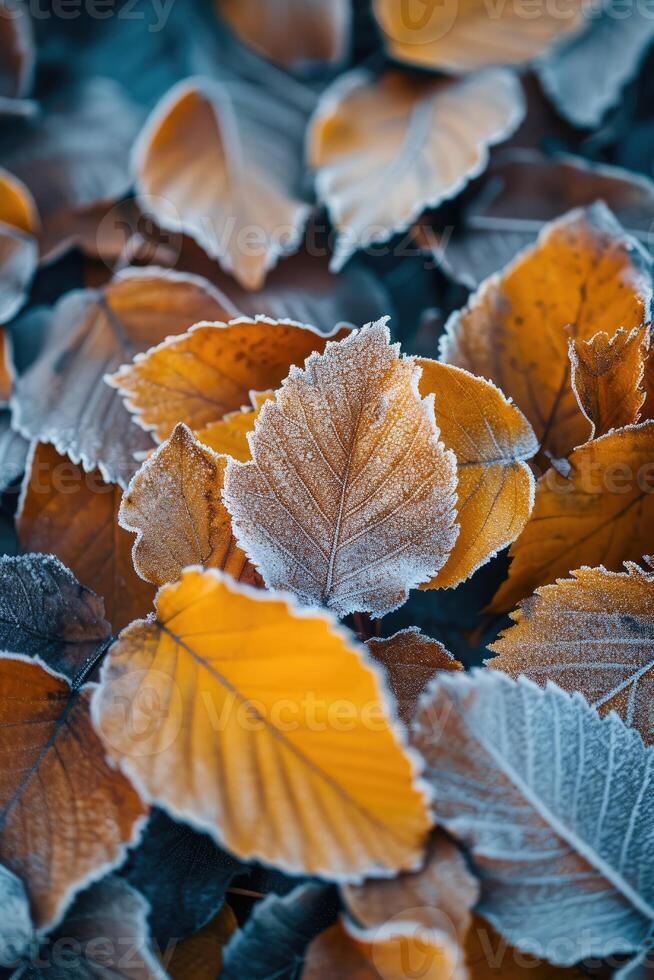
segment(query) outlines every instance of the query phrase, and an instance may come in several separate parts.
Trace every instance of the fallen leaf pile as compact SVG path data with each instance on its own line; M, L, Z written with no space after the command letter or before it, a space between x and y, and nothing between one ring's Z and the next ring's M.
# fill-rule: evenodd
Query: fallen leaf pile
M637 170L652 172L651 81L642 63L654 32L644 7L619 17L618 4L397 0L195 0L170 5L136 1L66 16L56 5L0 0L0 980L410 980L574 980L585 976L645 980L654 964L654 360L651 331L654 185Z

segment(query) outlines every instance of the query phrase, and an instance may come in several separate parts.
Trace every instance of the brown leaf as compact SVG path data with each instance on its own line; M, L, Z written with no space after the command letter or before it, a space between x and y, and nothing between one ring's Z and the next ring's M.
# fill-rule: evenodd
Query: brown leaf
M0 5L0 116L31 116L35 110L35 105L25 99L31 88L35 62L35 51L32 24L27 4L20 3L15 0L1 0Z
M306 106L275 98L263 88L238 80L197 79L178 83L155 109L139 138L134 157L135 175L139 196L146 196L160 227L187 233L247 289L259 289L280 257L298 250L310 209L299 194L301 150L306 122ZM276 154L262 157L260 147L274 145ZM180 182L180 171L187 176Z
M222 501L223 476L227 460L196 440L185 424L178 424L171 435L142 466L132 480L122 500L118 517L121 527L137 535L133 550L134 567L142 578L159 586L179 579L182 569L190 564L222 569L237 579L251 584L260 583L260 578L236 543L232 533L231 519Z
M269 0L264 7L255 0L214 0L217 10L241 40L274 62L286 68L302 68L311 63L339 63L345 58L349 42L351 10L349 0L313 0L308 4L299 0Z
M499 589L490 607L495 612L508 611L537 588L567 575L571 566L605 566L610 570L619 570L625 560L639 561L647 547L654 514L654 420L612 432L575 450L569 458L570 472L566 477L551 469L538 481L533 513L523 533L509 551L512 560L508 578Z
M250 393L251 407L244 406L241 410L229 413L224 418L198 430L196 434L198 439L218 453L230 456L242 462L248 461L251 457L248 435L253 432L256 420L263 405L275 395L273 391Z
M153 431L158 440L168 439L178 421L185 422L192 430L200 430L242 406L250 404L250 392L276 388L286 376L291 365L300 365L314 351L323 351L328 339L340 339L349 334L349 328L336 329L327 337L313 328L289 321L273 321L259 315L253 319L242 318L225 323L199 323L182 336L165 341L114 374L109 381L121 392L128 407L143 428Z
M590 424L590 439L606 434L612 429L638 422L646 394L641 386L644 373L644 363L649 343L649 328L642 327L627 331L621 328L611 336L604 332L598 332L589 340L569 339L569 354L571 365L571 384L581 410Z
M17 525L19 540L24 550L54 554L71 569L83 584L104 598L107 617L116 631L151 611L155 589L136 575L132 563L132 536L117 525L122 493L120 486L105 483L98 471L87 472L48 444L37 444L32 454L22 493Z
M486 663L515 677L521 673L543 686L550 679L566 691L579 691L603 714L614 709L629 726L637 728L646 744L654 744L654 720L650 709L654 692L654 574L651 569L642 570L638 565L627 563L627 572L613 573L601 568L583 568L573 572L573 577L539 589L511 615L515 623L489 648L498 655Z
M516 947L512 946L494 930L492 926L479 915L474 915L472 924L468 932L465 945L466 962L472 980L530 980L582 980L589 975L574 967L568 968L551 965Z
M559 459L586 440L587 423L579 409L571 386L566 327L570 323L574 339L587 340L602 329L611 334L620 326L628 330L642 326L648 314L651 292L648 263L638 244L626 236L605 206L597 204L589 208L573 211L546 227L535 246L516 259L506 270L486 281L464 309L450 318L441 348L441 359L494 381L518 405L533 426L543 451Z
M481 0L469 0L463 5L452 1L426 4L423 0L406 0L402 3L392 0L374 0L373 8L390 54L394 59L427 68L435 68L458 74L495 64L520 64L531 60L543 52L560 37L578 29L582 22L583 4L577 0L568 0L555 8L544 5L537 9L527 0L522 0L496 8L490 8Z
M420 392L424 396L434 393L435 417L445 446L454 451L457 459L458 484L457 491L457 517L460 527L459 535L445 566L424 588L444 588L456 586L516 539L523 530L533 507L535 483L527 462L538 450L538 443L530 425L520 410L492 383L453 366L421 358L418 363L422 369Z
M89 470L98 467L106 480L125 486L137 467L133 454L151 449L154 443L147 433L134 424L119 395L103 379L105 374L116 371L120 365L168 336L181 333L199 320L221 318L224 314L221 295L204 280L188 275L154 269L132 269L118 275L103 290L86 290L68 294L56 305L43 352L31 368L17 382L15 400L15 420L21 432L31 438L49 442Z
M0 405L7 404L12 392L15 373L12 356L12 348L10 335L4 330L0 329Z
M122 861L126 847L137 835L146 809L126 778L106 763L104 748L93 728L89 714L90 686L74 691L61 675L55 675L38 662L3 654L0 660L0 861L21 878L27 889L35 925L42 930L58 922L75 893Z
M226 469L224 499L233 519L236 538L270 587L289 589L307 603L323 604L340 612L367 611L381 616L406 600L409 589L431 578L445 562L456 538L455 512L456 468L454 458L440 443L431 399L422 399L418 392L419 369L393 345L384 319L308 357L304 370L294 367L274 399L263 406L250 442L253 460L245 464L231 460Z
M197 932L177 945L170 960L167 964L167 975L173 980L215 980L222 968L222 951L231 936L238 928L237 919L229 906L225 904L209 923Z
M308 139L308 161L316 173L317 196L328 208L331 220L339 232L331 268L338 272L354 252L376 242L387 242L394 233L404 230L424 210L456 195L487 163L489 146L507 137L519 124L524 113L523 95L515 76L499 68L461 81L416 77L393 70L378 79L365 70L357 70L340 77L323 95L311 123ZM457 138L448 139L452 129L456 129Z
M408 725L412 720L420 696L436 673L441 670L462 670L464 666L451 655L441 643L426 636L415 626L400 631L389 638L383 639L373 638L367 641L367 645L374 659L383 666L394 697L400 718Z

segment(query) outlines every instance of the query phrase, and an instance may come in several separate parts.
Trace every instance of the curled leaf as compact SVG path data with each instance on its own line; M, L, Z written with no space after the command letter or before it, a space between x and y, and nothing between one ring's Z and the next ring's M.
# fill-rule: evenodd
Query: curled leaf
M134 568L145 581L160 585L179 579L183 568L189 565L200 565L222 569L238 580L254 584L261 580L233 538L230 517L222 501L223 478L227 460L197 441L186 425L178 424L169 439L146 461L135 475L122 499L118 517L121 528L137 534L133 549Z
M236 538L271 588L290 589L306 602L326 605L343 615L356 610L382 615L404 602L409 589L430 579L444 564L456 539L455 510L456 468L453 456L440 442L431 397L423 400L418 391L419 370L412 360L399 356L398 345L393 345L384 319L309 357L303 370L294 367L274 399L263 406L250 441L252 462L230 461L226 470L224 500L233 518Z
M114 374L109 380L120 392L142 428L153 431L158 440L168 439L178 422L185 422L192 430L200 430L242 406L250 404L250 391L276 388L286 376L292 364L300 364L314 351L323 351L329 338L340 339L351 331L342 327L326 337L311 327L289 321L273 321L263 315L253 319L241 318L228 322L198 323L182 336L165 341Z
M456 195L468 181L482 171L488 160L488 147L508 137L518 126L524 114L523 96L517 79L506 70L496 69L459 81L413 77L393 70L378 79L361 69L340 77L322 97L312 121L308 139L308 161L316 171L316 188L319 199L327 205L332 222L339 231L331 268L337 272L355 252L377 242L387 242L392 235L407 228L422 211ZM448 139L453 128L457 139Z
M154 618L132 624L113 647L103 665L101 685L94 700L94 719L112 759L137 782L149 799L205 831L241 858L257 857L294 873L304 872L341 880L359 879L363 875L383 875L418 863L429 819L412 760L389 716L380 680L363 653L325 614L297 610L283 597L249 589L213 570L185 569L179 582L159 590ZM155 705L166 705L166 710L151 712ZM140 721L151 721L145 733ZM371 711L376 723L366 723Z

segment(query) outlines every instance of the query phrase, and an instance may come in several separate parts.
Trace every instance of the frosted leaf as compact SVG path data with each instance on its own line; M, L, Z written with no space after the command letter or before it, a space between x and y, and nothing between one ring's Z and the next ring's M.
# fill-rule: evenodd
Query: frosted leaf
M551 680L567 691L579 691L603 714L615 709L628 726L637 728L646 744L654 743L654 718L652 714L654 695L654 573L629 563L625 573L611 573L602 568L583 568L572 573L574 577L540 589L511 615L515 622L490 649L499 655L487 664L512 676L523 674L539 685Z
M400 356L383 319L338 343L329 343L323 355L312 354L302 370L294 367L274 399L261 409L250 443L253 459L245 464L231 460L226 470L224 500L233 518L236 538L271 588L289 589L306 602L324 604L343 614L362 609L381 616L404 602L409 589L429 579L444 563L456 539L455 510L456 470L454 458L440 443L431 398L422 399L418 392L419 370L412 360Z
M0 411L0 491L4 492L9 486L15 482L24 471L28 452L29 444L11 425L10 413L6 411Z
M434 790L436 819L469 849L483 882L479 910L511 943L560 965L570 965L585 957L635 950L648 934L654 912L654 826L652 822L654 750L645 748L637 732L630 731L614 713L602 720L578 693L572 696L550 684L544 691L525 678L515 681L496 671L476 671L473 675L440 674L420 704L412 740L427 762L426 778Z
M19 878L6 868L0 865L0 908L2 912L0 923L0 968L14 963L26 950L33 937L33 930L27 896L23 885Z
M152 448L152 439L132 421L117 392L104 382L104 376L169 335L182 333L199 320L223 317L223 308L219 293L201 278L154 269L137 269L118 274L104 289L76 291L67 294L55 307L44 350L30 369L18 379L14 398L15 422L20 431L28 437L53 444L89 471L98 466L106 480L126 485L135 470L134 453Z

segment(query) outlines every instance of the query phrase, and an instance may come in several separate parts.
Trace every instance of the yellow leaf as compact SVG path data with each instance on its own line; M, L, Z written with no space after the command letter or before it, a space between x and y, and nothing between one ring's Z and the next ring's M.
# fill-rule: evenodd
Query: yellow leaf
M454 456L441 445L431 397L422 400L418 391L419 370L412 359L399 356L398 345L391 345L386 320L380 320L308 359L304 370L293 369L274 399L262 407L251 441L252 462L230 461L226 470L224 500L232 516L235 536L270 588L288 588L308 603L323 604L339 612L368 611L380 616L402 604L411 588L429 580L442 567L456 539L455 510L456 470Z
M224 418L201 429L196 434L198 439L218 453L230 456L242 462L248 461L251 457L248 436L254 429L256 420L263 405L274 396L273 390L261 393L250 392L252 408L244 407L240 410L226 414Z
M567 691L581 691L588 702L604 714L614 709L629 726L637 728L646 744L654 744L654 721L651 710L654 693L654 659L652 655L652 634L654 626L654 573L628 562L626 572L609 572L602 568L583 568L573 572L573 577L539 589L512 614L514 625L502 633L500 639L489 648L499 655L486 663L515 677L521 673L543 686L550 679Z
M184 422L193 430L201 430L250 402L250 392L276 388L286 376L292 364L301 364L314 351L323 351L328 339L340 339L350 332L348 328L337 329L330 335L321 334L313 328L290 321L275 321L258 315L255 319L241 318L225 323L199 323L182 336L169 339L121 369L109 379L121 392L129 408L143 427L153 431L160 442L169 437L178 421Z
M222 950L238 926L236 918L230 907L226 903L215 916L200 930L177 945L170 960L166 965L167 975L172 980L215 980L222 970Z
M247 588L215 571L188 568L178 583L162 587L157 598L155 618L133 624L121 634L103 665L101 686L93 702L94 719L111 757L152 801L210 834L235 855L264 860L293 873L310 873L347 881L417 866L430 820L413 758L408 754L400 728L392 722L380 680L364 652L327 614L296 609L286 598Z
M332 222L339 231L332 262L333 271L339 271L354 252L375 242L386 242L395 233L406 229L422 211L456 195L468 181L486 167L489 146L510 136L525 115L522 91L514 75L498 68L472 78L458 81L414 76L392 70L378 79L365 70L357 70L340 77L323 95L310 126L308 141L308 161L316 172L317 197L327 206Z
M222 501L223 476L227 460L197 441L186 425L178 424L172 434L141 467L132 480L122 500L118 517L121 527L137 535L133 550L134 568L144 580L159 585L178 580L184 566L196 564L223 569L235 578L254 584L260 579L243 553L237 546L232 533L231 520Z
M105 483L97 470L88 473L50 445L39 442L32 452L22 492L17 521L18 538L24 550L54 554L73 571L80 582L104 598L107 617L117 632L135 618L146 615L151 610L155 590L135 573L132 562L132 540L130 535L118 526L118 512L121 504L122 490L118 485Z
M459 74L495 64L520 64L531 60L544 51L559 38L579 28L584 8L580 0L568 0L555 7L544 5L535 10L530 0L517 0L513 3L491 8L481 0L447 0L443 2L420 0L374 0L373 9L384 34L387 48L394 59L427 68L435 68Z
M36 235L40 229L40 222L36 205L33 197L29 189L20 179L0 167L0 223L8 225L30 235Z
M597 333L589 340L570 339L569 350L571 365L571 384L581 410L590 424L589 439L603 435L612 430L638 421L645 398L645 393L641 386L648 345L648 328L640 327L628 332L620 327L612 336L602 331Z
M458 471L457 510L460 532L449 559L439 573L424 588L444 588L456 586L518 537L528 520L533 504L535 485L532 473L526 462L538 451L538 443L530 425L520 410L514 405L491 383L458 368L425 359L418 359L421 368L420 391L423 396L433 393L435 397L435 414L444 444L456 454Z
M642 326L648 315L651 293L648 262L637 243L628 237L602 203L587 208L572 211L546 227L535 245L523 252L502 272L485 281L463 310L450 318L441 347L441 359L494 381L523 411L533 427L544 451L554 458L562 458L586 440L588 428L571 387L567 325L574 339L586 340L602 330L612 334L621 326L629 331Z
M537 588L567 575L571 567L604 565L610 570L619 570L625 560L639 561L648 547L654 515L654 420L612 432L575 450L569 458L570 472L566 477L552 468L538 481L533 513L522 534L510 549L511 564L508 578L499 589L490 607L493 612L508 611Z

